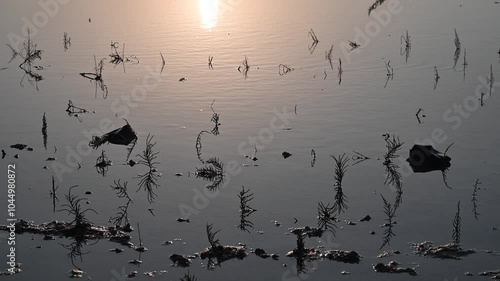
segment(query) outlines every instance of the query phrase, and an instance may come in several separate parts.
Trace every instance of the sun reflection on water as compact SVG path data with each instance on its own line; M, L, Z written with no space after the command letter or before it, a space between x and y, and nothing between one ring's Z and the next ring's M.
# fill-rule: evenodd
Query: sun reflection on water
M201 28L210 29L216 26L217 25L218 11L219 0L199 0L200 17L201 27Z

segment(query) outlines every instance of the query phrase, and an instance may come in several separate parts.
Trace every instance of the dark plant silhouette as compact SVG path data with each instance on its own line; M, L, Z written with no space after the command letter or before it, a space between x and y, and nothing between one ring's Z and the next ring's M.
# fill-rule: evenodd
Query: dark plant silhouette
M384 155L384 160L383 164L385 168L386 177L385 184L394 186L398 192L402 193L402 177L399 171L399 166L392 161L398 157L399 157L398 152L402 147L403 143L400 142L399 138L394 135L392 137L388 134L383 134L386 145L387 151Z
M52 178L52 187L50 193L49 191L50 196L52 199L53 208L53 212L57 211L56 210L56 201L58 202L59 200L57 196L56 192L59 187L55 185L55 180L53 175Z
M97 88L99 87L101 90L104 99L106 99L108 95L108 89L104 82L103 78L102 73L104 66L104 60L106 59L100 59L102 60L98 63L97 63L95 55L94 56L94 61L95 65L93 73L80 73L81 76L90 80L91 81L95 82L95 98L97 98Z
M246 190L243 186L241 191L239 192L238 197L240 201L240 224L238 225L239 229L250 233L251 232L247 229L249 228L253 228L253 224L252 222L248 220L248 218L253 212L258 211L247 204L252 200L253 200L253 193L250 193L250 190Z
M197 281L197 279L194 275L190 275L190 274L189 270L187 273L185 273L183 277L179 279L182 281Z
M89 251L84 252L83 250L83 246L88 244L87 239L82 235L76 235L78 236L73 236L74 241L68 244L59 244L70 252L66 255L71 261L72 265L81 271L80 267L76 265L75 261L78 257L80 260L80 262L83 262L83 255L90 253ZM91 244L93 245L95 244L99 241L98 240Z
M384 213L386 217L385 219L386 223L384 225L385 229L384 232L383 243L380 249L387 245L390 245L390 241L392 237L396 236L392 228L395 223L394 219L397 208L396 204L393 205L390 203L381 195L384 205Z
M112 165L112 161L108 159L107 155L106 155L104 150L102 150L102 152L100 156L96 159L96 163L95 165L96 171L104 177L106 176L108 169L108 167Z
M115 216L110 218L110 221L114 223L115 225L119 226L130 225L130 223L128 217L128 210L129 206L133 201L130 197L127 190L127 186L128 182L121 183L120 179L114 181L114 185L111 185L111 188L116 191L118 198L123 198L127 200L126 204L118 206L118 211Z
M219 188L223 184L224 180L224 171L223 164L217 157L212 157L203 163L210 164L204 166L200 168L196 168L196 177L201 178L206 181L212 182L205 187L210 190L215 190Z
M330 51L325 51L325 59L328 61L331 68L333 71L333 64L332 57L334 45L332 45L330 49L328 50Z
M453 56L454 62L453 69L455 69L459 58L461 53L461 43L456 29L454 29L455 35L455 41L454 39L456 50L455 48L454 58Z
M244 60L241 62L238 68L238 71L243 75L246 80L248 76L248 72L250 68L247 57L245 56Z
M435 73L434 78L435 76L434 83L434 90L436 90L437 86L438 83L440 78L437 68L437 66L434 67L435 72L434 70Z
M82 201L86 201L87 198L80 197L77 195L72 194L72 189L79 186L76 185L71 187L70 186L68 193L65 197L67 203L60 206L63 208L58 211L64 211L68 213L68 215L73 216L73 220L69 223L73 226L71 231L75 234L81 234L91 225L90 221L86 218L86 213L90 211L98 214L94 209L88 208L82 208Z
M400 39L401 43L401 47L400 52L401 55L405 55L405 62L406 64L410 56L411 48L411 40L407 30L406 31L406 36L404 35L402 35ZM404 40L404 44L403 46L403 42Z
M209 54L208 59L208 65L209 69L213 70L213 56L210 56Z
M394 71L390 64L390 61L386 62L384 61L386 68L387 72L386 77L387 75L385 86L384 84L384 88L386 87L389 81L389 80L393 80L394 76Z
M334 182L335 192L335 201L333 207L334 211L340 213L345 211L348 207L347 204L347 200L345 195L343 191L342 182L348 166L348 161L349 161L348 157L344 154L337 156L331 155L335 162L334 173L335 184Z
M162 60L162 67L160 73L161 75L163 71L166 63L164 58L161 52L160 51L160 55Z
M356 154L351 157L351 159L356 162L354 162L353 166L365 161L371 159L371 158L363 154L353 150L353 152Z
M110 59L110 63L115 65L115 67L120 64L122 64L124 72L125 72L125 63L139 64L139 59L134 55L126 56L125 53L125 43L123 43L122 47L122 51L120 54L119 49L119 43L117 42L111 42L111 45L110 43L112 53L110 55L109 53Z
M338 77L339 81L338 83L339 85L341 84L343 71L342 66L342 62L340 58L339 59L338 73Z
M330 206L330 204L329 204L325 206L322 202L318 202L318 228L324 230L322 231L330 230L334 235L335 233L336 223L336 219L335 214L336 210L334 206Z
M368 11L368 15L370 15L372 11L376 9L379 5L381 5L386 1L384 0L376 0L373 4L369 6Z
M491 97L493 85L494 83L494 79L495 81L493 74L492 68L492 64L490 64L490 73L488 77L487 78L487 83L489 84L489 88L490 94L489 92L490 97Z
M64 51L66 52L69 48L71 45L71 36L70 38L66 32L64 32L63 39L63 43Z
M311 162L311 167L314 167L316 160L316 153L314 149L312 149L311 152L312 159Z
M477 210L478 205L477 207L478 202L477 197L478 190L480 189L479 185L481 185L480 179L477 179L474 185L473 184L474 189L473 190L472 197L471 201L473 205L473 213L476 220L478 220L479 215L480 215Z
M463 79L465 82L466 70L466 69L468 65L467 57L466 48L464 48L464 60L462 65L463 65Z
M454 218L453 223L453 232L452 236L453 240L454 243L458 244L460 243L461 233L461 226L460 207L460 200L457 205L457 211Z
M146 147L142 153L137 155L140 159L137 163L137 165L142 165L147 167L148 171L136 177L140 179L138 192L142 187L147 193L148 202L152 203L157 196L154 190L160 186L158 183L158 174L156 174L157 168L156 166L161 163L156 161L159 152L155 152L153 149L157 142L151 142L154 136L148 134L146 141Z
M44 112L42 119L42 131L43 141L43 145L46 151L47 149L47 122L46 113Z

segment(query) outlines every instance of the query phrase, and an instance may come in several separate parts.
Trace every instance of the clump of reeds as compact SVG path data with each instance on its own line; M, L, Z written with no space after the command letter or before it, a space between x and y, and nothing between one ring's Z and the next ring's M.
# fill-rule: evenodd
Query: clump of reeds
M80 197L77 195L72 194L72 189L79 186L76 185L71 187L70 186L68 193L65 197L67 203L62 205L62 209L58 211L65 211L69 215L73 216L73 220L69 223L74 226L72 228L75 234L78 234L86 229L91 225L90 221L86 218L86 213L90 211L95 212L93 213L98 214L94 209L88 208L83 208L81 202L87 200L87 198Z
M473 209L472 211L476 220L478 220L479 215L480 215L477 210L477 202L478 204L477 195L479 189L480 189L479 185L481 185L480 179L477 179L474 185L473 184L474 189L473 190L472 197L471 201L473 205Z
M401 36L400 40L401 46L400 53L401 55L405 55L405 62L407 63L408 60L410 55L411 47L411 40L407 30L406 31L406 36L404 35ZM403 46L403 40L404 42L404 49Z
M368 15L370 15L372 11L376 9L379 5L381 5L386 1L384 0L376 0L373 4L369 6L368 11Z
M312 39L312 43L308 46L308 48L311 54L313 54L319 42L319 41L316 35L315 34L314 29L313 31L312 27L308 33L308 34L311 38Z
M323 230L324 231L329 230L334 234L335 234L336 222L335 212L336 212L335 206L330 206L330 203L325 206L322 202L318 202L318 228Z
M71 36L70 38L66 32L64 32L63 39L63 43L64 51L66 52L69 48L71 45Z
M390 241L392 237L396 236L392 228L395 223L394 219L397 208L396 204L394 205L390 204L381 194L382 200L383 198L384 209L384 213L386 217L385 219L386 223L385 222L384 226L386 229L384 231L383 243L380 249L387 245L390 245Z
M279 64L279 68L278 66L279 71L280 72L278 72L280 76L281 76L285 75L294 70L295 70L294 68L284 64Z
M258 211L247 204L252 200L253 200L253 193L250 193L250 190L245 190L244 186L243 186L241 191L239 192L238 197L240 201L240 224L238 225L239 229L243 231L250 232L247 228L253 228L254 226L252 222L248 220L248 218L253 212Z
M453 240L454 243L458 244L460 243L461 233L461 226L460 207L460 200L457 205L457 211L454 218L452 225L453 225L453 232L452 236Z
M325 59L328 60L329 63L332 70L333 70L333 64L332 57L334 45L332 44L330 49L328 50L330 51L325 51Z
M344 154L337 156L331 155L335 162L334 171L334 177L335 181L334 185L335 193L335 201L333 207L335 211L339 214L344 211L348 208L346 196L343 191L342 182L346 172L348 165L348 161L349 161L348 157Z
M207 161L203 162L211 165L206 165L200 168L196 168L196 178L201 178L204 180L212 182L205 187L210 190L215 190L219 188L223 184L224 180L224 172L223 163L219 159L215 157L210 157Z
M221 231L219 230L215 231L215 232L212 230L213 226L213 224L207 224L206 226L206 230L207 238L209 242L211 248L214 249L220 246L222 246L221 245L218 238L217 240L215 237L215 235Z
M245 55L245 57L238 67L238 71L243 74L244 78L246 79L248 76L248 72L250 68L247 57Z
M11 49L12 53L11 60L10 58L9 63L13 61L17 56L22 57L23 61L19 66L25 73L20 81L20 85L23 86L23 82L25 78L27 79L30 84L35 86L37 90L39 90L38 85L39 81L43 80L43 76L37 73L32 70L33 67L39 70L44 68L42 67L37 67L33 65L36 60L41 60L43 51L38 49L36 44L31 40L30 33L30 29L27 33L26 39L23 44L21 51L17 50L9 44L6 45Z
M146 166L148 170L144 173L136 177L140 179L138 191L142 188L147 192L147 197L149 202L152 203L157 196L154 190L160 186L158 183L158 175L156 174L157 168L156 166L160 164L156 160L159 153L154 151L154 147L157 143L152 141L154 136L149 134L147 135L146 142L146 147L142 153L137 155L140 159L136 164Z
M190 275L190 274L189 270L187 273L185 273L183 277L179 279L182 281L195 281L198 279L194 276L196 275Z
M104 62L105 58L101 59L99 63L97 63L95 55L94 56L94 61L95 65L93 73L80 73L81 76L95 82L96 85L95 90L95 97L97 97L97 88L98 86L101 90L103 94L103 98L107 98L108 94L108 89L104 82L103 78L102 73L104 66Z
M44 112L42 119L42 128L43 144L46 151L47 149L47 137L48 139L47 130L47 122L46 113Z
M213 70L213 56L210 56L209 54L208 59L208 65L209 69Z
M384 134L384 139L386 143L387 152L384 155L384 160L383 164L386 170L386 179L384 184L391 185L395 187L398 192L402 192L402 177L399 171L399 166L392 161L398 157L399 157L398 152L402 147L404 143L400 142L399 138L394 135L392 137L388 134Z

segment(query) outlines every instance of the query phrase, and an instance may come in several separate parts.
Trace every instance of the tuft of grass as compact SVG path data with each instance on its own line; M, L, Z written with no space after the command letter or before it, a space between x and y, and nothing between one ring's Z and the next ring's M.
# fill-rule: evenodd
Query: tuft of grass
M28 29L26 38L24 42L20 51L17 50L9 44L6 45L11 49L12 55L9 63L13 61L18 56L22 58L23 62L19 66L25 73L20 81L20 85L23 86L24 79L27 79L30 84L36 87L37 91L39 90L38 86L38 82L44 79L43 76L33 70L34 68L39 70L41 68L33 65L36 60L41 60L43 51L37 48L37 44L35 44L31 39L30 29Z
M347 204L347 200L345 195L343 191L342 182L346 172L348 165L349 158L344 154L337 156L331 155L335 162L334 171L334 177L335 181L334 185L335 189L335 201L333 207L335 211L339 213L344 212L348 208Z
M213 224L207 224L206 226L206 230L207 238L209 242L211 248L214 249L220 246L221 246L219 239L217 239L215 238L216 234L220 232L220 230L214 231L212 230L213 226Z
M128 201L123 205L118 206L118 212L116 213L114 217L110 217L110 222L111 222L115 225L120 226L129 225L130 223L128 217L128 210L129 206L133 201L130 197L128 193L127 186L128 182L121 183L120 179L114 181L114 185L111 185L111 188L116 191L118 198L124 198Z
M79 231L87 229L91 225L90 221L86 218L86 213L90 211L98 214L94 209L88 208L82 208L82 201L86 201L87 198L80 197L77 195L72 194L72 189L79 186L76 185L71 187L70 186L68 193L65 197L67 203L62 205L61 204L62 209L58 211L64 211L68 213L68 215L73 216L73 220L69 223L74 226L71 228L79 234Z

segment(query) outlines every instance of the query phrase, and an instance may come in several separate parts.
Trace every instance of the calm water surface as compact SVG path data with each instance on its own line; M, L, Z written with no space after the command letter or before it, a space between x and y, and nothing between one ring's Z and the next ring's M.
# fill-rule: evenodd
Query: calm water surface
M242 261L230 261L211 272L201 265L207 262L196 258L189 269L200 280L324 280L331 277L349 280L407 280L409 275L374 273L371 264L394 259L406 266L418 266L416 280L463 279L464 273L498 269L499 257L482 251L458 261L432 259L415 256L407 243L429 240L442 244L452 241L452 223L459 200L461 207L463 248L500 251L500 232L491 229L500 226L498 217L500 137L497 120L500 107L496 92L485 97L485 107L475 107L460 118L453 105L463 105L485 80L492 63L494 76L499 77L500 7L491 1L402 1L383 27L367 10L372 0L254 1L126 1L68 1L46 24L31 31L33 40L43 52L40 73L46 78L38 83L39 91L26 81L20 86L23 73L18 67L20 57L10 63L9 33L22 34L23 16L30 20L41 9L36 0L2 3L0 37L1 94L0 147L8 153L1 165L17 164L17 217L38 222L71 219L63 212L53 213L50 195L51 176L57 176L53 162L45 162L46 157L57 157L57 163L67 166L66 157L87 141L107 119L115 129L129 121L140 137L131 159L144 149L147 134L154 135L161 177L155 203L149 204L144 191L135 192L143 168L125 166L126 150L123 146L105 145L78 160L83 168L63 173L58 181L60 205L70 186L77 185L79 195L92 190L88 205L100 214L89 213L90 221L104 226L122 202L110 187L114 180L129 181L129 191L134 200L128 212L132 223L140 222L142 240L149 251L141 255L141 267L126 262L140 257L132 248L118 255L106 251L119 245L104 240L84 247L84 258L75 262L94 280L116 280L124 272L139 270L138 280L149 279L141 272L167 270L156 278L177 281L188 269L171 267L170 254L193 254L207 247L205 224L213 223L222 244L236 245L240 242L281 256L279 262L250 255ZM338 217L338 230L324 249L355 250L363 256L360 264L353 265L327 261L308 263L308 274L297 276L286 253L296 247L294 235L285 235L290 227L316 224L317 202L334 203L333 154L353 157L353 149L372 158L357 165L351 160L343 183L349 209ZM399 159L405 160L412 145L433 138L433 132L442 134L434 147L442 152L453 142L448 154L453 160L447 177L451 190L444 185L441 172L404 176L403 201L396 214L395 236L383 250L399 250L404 254L380 260L384 217L381 194L392 203L396 194L386 184L381 158L386 150L382 134L395 134L404 142ZM17 235L17 255L24 271L12 277L16 280L65 280L73 266L61 244L69 240L43 241L40 235ZM199 212L190 216L191 223L178 223L181 204L193 206L193 199L204 190L206 182L191 175L200 164L194 145L199 131L211 129L211 103L220 117L220 135L203 135L203 157L217 156L224 163L236 163L241 173L228 175L227 184ZM255 226L249 233L239 230L239 201L237 195L243 185L255 194L251 206L259 210L249 217ZM288 112L285 126L292 129L274 131L269 141L257 150L258 161L249 163L243 154L253 155L254 145L248 141L269 132L270 122L282 111ZM95 54L97 59L106 58L103 76L110 93L107 98L79 73L93 71ZM125 55L136 55L141 63L115 66L109 64L110 42L125 43ZM159 83L139 101L132 99L132 91L147 75L154 76L150 83ZM93 167L103 148L114 163L104 178ZM475 221L470 203L474 183L479 178L483 184L478 194L480 219ZM81 122L65 113L68 100L95 113L84 114ZM400 53L400 36L408 30L413 44L408 62ZM458 32L463 50L456 66L453 70L454 28ZM41 129L44 112L48 121L48 150L43 149ZM360 39L356 33L368 26L380 29L375 36ZM34 147L34 152L16 151L8 146L22 142ZM246 55L250 68L246 80L237 68ZM320 41L313 53L309 51L311 27ZM345 50L347 40L360 42L361 48L350 53ZM374 220L349 227L345 221L356 221L369 214ZM287 64L295 70L280 77L277 65ZM6 261L7 247L5 232L1 239L2 261ZM333 71L324 56L333 43ZM386 61L394 68L394 78L386 82ZM65 52L63 46L63 32L71 37L71 47ZM342 83L338 85L338 57L343 61ZM375 13L387 13L390 2L376 8ZM421 125L414 116L419 108L424 109ZM321 245L316 238L305 240L308 247ZM434 65L441 77L434 91ZM162 247L163 241L179 238L183 241ZM462 70L464 48L468 63L465 76ZM317 153L316 164L311 168L311 148ZM207 56L213 56L213 71L207 67ZM161 52L167 62L161 76ZM286 160L280 155L284 150L294 154ZM7 192L1 192L0 201L7 202ZM408 172L409 166L401 160L401 169ZM0 218L3 224L7 217L4 209ZM281 227L274 226L273 220L281 221ZM139 243L136 230L132 242ZM344 269L352 275L339 276ZM147 210L153 207L156 217Z

